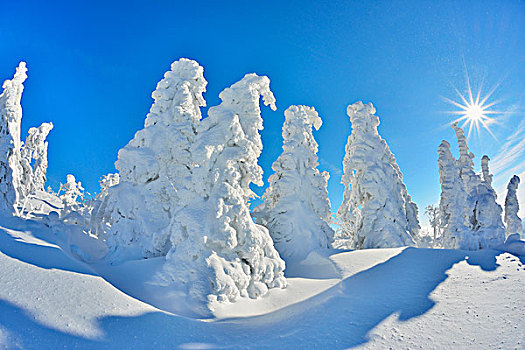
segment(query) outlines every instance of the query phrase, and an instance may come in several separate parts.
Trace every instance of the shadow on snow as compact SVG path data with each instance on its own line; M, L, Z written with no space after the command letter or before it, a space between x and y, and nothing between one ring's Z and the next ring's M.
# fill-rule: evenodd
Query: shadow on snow
M398 314L400 320L404 321L422 315L432 308L435 302L429 297L433 290L448 277L447 272L454 264L463 261L487 271L494 271L498 266L496 259L500 252L490 250L474 252L407 248L397 255L384 262L349 277L330 289L309 299L262 316L224 320L216 322L203 322L161 312L148 313L133 317L112 316L99 319L98 326L105 335L99 339L88 339L50 328L40 324L23 310L5 301L0 300L0 344L2 340L2 327L11 343L27 349L57 348L59 344L82 348L120 348L137 349L154 348L158 349L171 348L268 348L277 346L283 348L324 348L339 349L353 347L367 342L369 332L392 314ZM1 240L0 247L6 243Z

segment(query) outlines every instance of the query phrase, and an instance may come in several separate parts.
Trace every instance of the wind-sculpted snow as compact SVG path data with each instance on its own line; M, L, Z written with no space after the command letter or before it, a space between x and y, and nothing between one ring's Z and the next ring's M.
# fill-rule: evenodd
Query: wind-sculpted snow
M274 247L267 229L254 223L248 208L248 200L255 195L249 188L251 183L262 185L262 170L257 162L262 148L262 142L258 131L263 128L259 101L261 95L265 104L275 110L275 99L269 87L270 79L250 74L220 93L221 105L210 108L208 115L200 124L191 151L195 164L190 191L193 195L187 206L177 213L172 223L171 248L167 256L162 283L183 285L191 299L204 300L235 300L240 296L258 297L266 293L269 288L283 288L286 284L283 273L285 266Z
M203 95L207 83L203 76L203 69L197 62L183 58L173 63L153 93L154 102L146 118L144 129L138 131L133 139L120 151L116 164L120 177L120 183L107 189L108 193L97 200L105 203L95 203L97 220L104 221L90 225L96 235L106 240L112 255L111 260L118 261L130 258L140 258L166 255L170 247L170 224L176 211L180 209L182 203L186 203L188 194L186 189L193 165L190 150L198 123L201 118L200 106L205 106Z
M270 185L263 196L265 202L253 210L253 215L257 218L258 222L267 227L281 257L287 261L302 260L313 250L319 248L327 248L333 240L334 230L329 226L330 218L330 203L327 190L327 182L330 174L318 171L318 145L313 136L312 127L318 130L323 122L313 107L301 106L290 106L285 112L286 119L284 123L282 132L283 140L283 152L271 167L276 172L269 177Z
M337 213L340 229L336 237L335 246L345 248L374 248L397 247L415 244L412 237L417 236L419 225L417 217L417 207L412 201L402 180L403 176L390 149L378 133L379 118L375 115L375 109L371 103L365 105L361 101L347 107L347 112L352 124L352 132L348 139L345 157L343 163L344 171L342 182L345 186L343 201Z
M514 175L510 180L507 186L507 194L505 200L505 214L504 218L506 226L506 237L516 233L521 234L523 230L522 222L518 215L519 209L519 204L517 196L517 191L520 180L519 176Z

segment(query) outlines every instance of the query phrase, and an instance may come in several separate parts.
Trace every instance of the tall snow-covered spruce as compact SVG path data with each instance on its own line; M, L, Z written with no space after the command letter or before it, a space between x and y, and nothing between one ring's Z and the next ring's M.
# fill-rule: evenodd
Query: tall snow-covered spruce
M519 209L519 204L517 196L517 189L520 182L520 178L518 176L514 175L509 182L507 186L507 192L505 200L505 213L504 215L506 227L506 237L516 233L521 234L523 230L522 222L518 215Z
M489 170L489 164L490 158L484 154L481 161L482 179L475 189L471 199L474 203L474 213L471 220L473 232L479 241L479 249L489 249L494 248L504 243L505 237L505 228L502 219L502 208L497 202L497 196L495 191L492 186L492 176Z
M24 88L23 84L27 78L27 70L25 62L20 62L13 79L4 81L3 91L0 95L0 212L6 215L18 215L27 210L27 199L39 191L43 191L46 180L47 164L47 152L48 144L45 139L53 127L53 123L44 123L38 128L31 127L25 143L21 143L21 128L22 112L21 99Z
M0 213L7 215L12 215L16 213L18 204L22 199L23 195L21 181L23 170L21 166L21 142L20 138L21 134L21 128L22 110L21 101L22 93L24 88L23 84L27 77L27 70L25 62L20 62L13 79L5 81L2 86L3 91L0 95L0 203Z
M442 184L442 202L444 206L448 205L447 201L451 198L465 195L465 199L457 199L456 203L449 208L440 207L441 213L451 215L453 211L460 212L465 218L464 224L466 228L460 228L459 221L451 224L446 217L442 217L441 224L445 238L445 246L449 248L474 250L495 248L504 242L505 232L502 220L502 208L496 201L497 197L492 185L492 176L489 169L489 156L483 156L481 162L481 175L474 172L474 154L469 149L463 129L455 122L452 126L456 134L460 158L449 160L450 146L444 156L443 142L440 148L440 176L443 167L449 167L448 163L454 163L459 179L459 184L454 191L447 190L448 183L443 188L443 181L455 182L451 174L445 174L445 179L441 176ZM455 193L459 187L463 188L461 193Z
M327 248L332 243L334 236L334 230L329 226L330 216L330 203L327 190L327 182L330 174L318 171L318 145L313 136L312 127L318 130L323 122L313 107L303 106L291 106L285 112L285 120L282 131L283 141L283 152L273 164L272 169L276 172L269 177L270 185L263 196L264 202L254 210L253 214L260 223L268 228L280 256L288 262L304 259L313 250L319 248Z
M269 288L283 288L286 284L283 272L286 265L275 249L267 228L254 223L249 211L248 200L255 195L249 188L251 183L262 185L262 170L257 161L262 149L262 144L259 130L263 128L259 100L261 95L265 104L275 110L275 99L269 87L270 79L249 73L243 79L220 93L221 105L210 108L207 118L203 119L198 129L197 136L191 150L196 167L193 171L193 179L191 191L194 195L190 202L174 217L171 241L171 249L168 253L163 276L166 283L181 285L192 299L206 301L211 300L232 301L241 296L255 298L266 293Z
M460 171L450 149L450 145L447 141L443 140L438 148L438 163L441 187L441 195L439 207L440 212L439 216L442 235L442 240L444 248L455 249L477 249L478 241L474 239L468 225L469 214L467 208L467 196L464 183L460 175Z
M45 191L45 187L48 163L47 158L48 143L46 139L49 133L53 128L53 123L42 123L38 128L33 127L29 129L28 134L21 150L21 165L23 169L23 182L26 193L24 194L27 196L38 191Z
M343 201L337 213L340 228L336 236L335 246L345 248L380 248L406 246L415 244L413 237L417 236L419 229L419 223L417 217L417 206L412 201L403 182L403 177L394 157L388 146L378 133L379 118L375 115L375 109L371 103L365 105L361 101L348 106L347 113L352 123L352 132L348 139L345 157L343 163L344 171L342 182L345 186Z
M108 194L99 199L108 202L97 206L98 210L93 214L106 223L93 225L99 237L106 239L111 254L111 259L115 261L131 258L151 257L166 255L170 247L170 224L174 215L187 200L186 182L191 178L192 160L190 150L201 115L200 107L206 105L202 95L207 83L203 76L203 68L195 61L183 58L171 64L171 70L166 73L152 94L154 102L146 118L144 129L138 131L133 139L119 152L118 159L115 164L120 176L120 184L107 188ZM100 213L101 207L106 212Z

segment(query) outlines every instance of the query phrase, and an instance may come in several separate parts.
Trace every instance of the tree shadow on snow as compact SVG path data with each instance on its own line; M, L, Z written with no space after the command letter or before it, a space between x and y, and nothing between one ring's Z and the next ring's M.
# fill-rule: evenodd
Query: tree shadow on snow
M474 252L407 248L397 255L384 262L349 277L330 289L309 299L268 314L255 317L232 319L216 322L202 322L162 312L153 312L131 317L115 316L105 317L98 320L98 326L105 335L99 339L88 339L49 328L38 323L21 309L0 300L0 335L3 327L15 341L20 340L22 348L49 349L64 346L82 348L172 349L213 348L243 349L256 348L318 348L341 349L360 345L369 341L368 335L376 326L393 314L398 314L400 320L404 321L422 315L432 308L435 303L430 297L431 292L448 277L446 272L455 264L463 261L487 271L494 271L498 266L495 259L501 252L489 251Z
M407 248L397 255L384 262L349 277L330 289L310 299L266 315L255 317L248 322L241 323L234 319L225 322L239 323L241 329L247 324L256 325L268 333L261 336L261 340L268 339L277 334L281 335L278 344L296 348L300 344L310 347L319 347L339 349L353 347L368 342L368 334L380 323L393 314L398 314L401 322L424 314L434 306L435 302L430 297L431 292L449 276L445 273L455 264L464 261L473 266L477 266L486 271L493 271L499 266L495 259L501 252L490 250L475 252Z

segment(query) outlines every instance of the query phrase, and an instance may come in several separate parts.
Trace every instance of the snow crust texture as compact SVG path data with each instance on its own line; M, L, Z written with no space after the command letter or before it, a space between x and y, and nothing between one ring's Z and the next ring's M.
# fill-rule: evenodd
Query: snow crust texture
M371 103L364 104L360 101L352 105L348 106L347 113L352 124L352 132L348 139L345 157L343 163L344 173L342 179L345 189L342 203L337 213L340 229L336 237L335 246L343 248L378 248L408 246L415 244L413 237L417 236L419 229L419 223L417 217L417 206L412 201L403 182L403 177L394 157L388 146L378 133L379 118L375 114L375 109Z
M285 112L285 120L282 131L283 141L283 152L272 165L274 172L269 179L270 184L263 196L264 202L254 210L253 214L261 224L268 228L279 254L286 261L302 260L312 251L319 248L326 248L330 246L334 238L334 230L329 226L330 220L330 202L328 197L327 184L329 173L318 171L318 145L313 136L312 128L319 129L323 122L313 107L303 106L290 106Z

